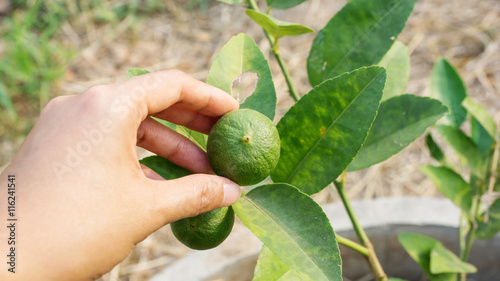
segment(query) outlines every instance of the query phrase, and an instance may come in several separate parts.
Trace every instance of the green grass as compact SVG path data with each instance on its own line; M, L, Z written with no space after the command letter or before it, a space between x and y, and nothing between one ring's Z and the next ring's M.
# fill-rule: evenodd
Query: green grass
M7 141L14 143L14 147L18 146L22 141L34 124L42 109L50 99L58 95L57 83L64 77L72 58L79 52L75 46L71 46L70 40L65 40L64 35L61 31L62 24L69 24L76 30L84 35L85 27L77 24L84 15L91 15L91 21L97 25L110 25L115 26L127 17L133 17L135 23L142 17L156 13L166 11L165 2L160 0L60 0L56 1L12 0L10 13L0 21L0 121L0 142ZM5 161L5 155L0 155L0 167Z
M0 114L2 121L0 131L3 136L15 137L21 134L26 134L33 124L33 115L39 112L51 97L50 92L52 85L64 75L66 66L74 52L66 48L59 42L53 39L61 24L67 17L62 8L54 3L46 4L38 1L27 9L19 8L20 3L14 4L14 9L8 17L2 21L0 28L0 38L4 43L4 51L0 59L0 70L2 74L0 82L0 106L7 109Z

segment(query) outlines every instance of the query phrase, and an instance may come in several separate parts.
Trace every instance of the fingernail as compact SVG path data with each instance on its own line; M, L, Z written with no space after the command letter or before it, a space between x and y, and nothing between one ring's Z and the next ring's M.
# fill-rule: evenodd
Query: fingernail
M225 207L234 204L239 198L241 193L241 189L240 186L234 183L227 183L223 185L224 191L224 198L222 203L222 207Z

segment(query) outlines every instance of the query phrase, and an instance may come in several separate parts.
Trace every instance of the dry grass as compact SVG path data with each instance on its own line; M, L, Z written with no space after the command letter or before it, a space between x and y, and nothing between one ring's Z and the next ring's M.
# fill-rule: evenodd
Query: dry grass
M78 55L69 66L64 81L60 83L60 93L65 94L77 94L93 85L123 80L127 69L137 67L155 70L170 68L180 69L203 81L214 57L229 38L237 33L244 32L252 36L269 59L269 45L259 28L245 17L243 8L214 4L204 13L182 9L185 1L166 1L169 12L142 19L138 24L127 18L116 26L106 25L98 26L91 22L89 15L83 15L63 27L61 38L79 49ZM435 60L443 55L459 69L473 99L485 105L498 123L500 119L500 96L500 0L420 0L399 39L408 46L411 57L411 74L407 92L427 96L430 71ZM421 138L402 152L382 163L363 171L349 174L347 179L348 193L353 198L368 198L405 195L438 196L430 181L417 171L417 166L431 162ZM140 244L128 258L102 279L106 281L123 280L146 280L162 268L189 252L173 238L167 226L152 235ZM283 20L301 23L318 30L341 8L345 1L312 0L287 12L279 12L272 14ZM314 34L282 39L280 50L288 65L300 93L305 94L310 88L305 70L305 62ZM286 84L275 61L271 58L271 67L278 96L278 116L282 116L294 102L286 92ZM327 189L314 197L320 202L336 201L336 193Z

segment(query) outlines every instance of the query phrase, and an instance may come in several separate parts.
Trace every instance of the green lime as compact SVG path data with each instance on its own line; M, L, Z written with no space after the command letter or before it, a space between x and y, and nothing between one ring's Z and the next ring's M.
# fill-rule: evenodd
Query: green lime
M250 185L258 183L265 179L277 165L280 155L280 138L276 127L269 118L259 112L249 109L239 109L228 113L221 117L212 128L208 137L207 146L207 155L212 168L217 175L223 176L228 178L240 185Z
M227 238L231 231L234 223L234 210L230 207L222 207L194 217L182 219L178 221L171 223L171 228L174 235L180 242L190 248L198 250L204 250L213 248L219 245Z

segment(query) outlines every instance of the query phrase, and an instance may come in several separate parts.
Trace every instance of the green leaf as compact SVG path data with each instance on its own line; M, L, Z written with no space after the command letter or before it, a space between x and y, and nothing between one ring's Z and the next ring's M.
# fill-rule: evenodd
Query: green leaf
M405 25L406 21L413 9L416 0L387 0L383 1L365 0L354 0L348 2L327 24L317 35L313 43L307 62L307 70L310 83L314 86L329 78L348 72L363 66L378 64L390 48Z
M478 149L474 142L458 128L456 127L444 125L437 125L435 128L448 144L455 152L458 156L461 162L470 168L478 177L483 178L485 174L486 170L485 163L483 159L480 154Z
M471 119L471 138L474 142L478 148L479 152L484 156L488 155L491 151L493 147L494 143L494 140L479 122L477 119L472 116Z
M309 93L303 96L285 115L277 125L281 140L281 152L279 161L271 176L274 182L286 182L298 187L302 191L308 194L316 193L325 187L338 177L346 168L360 149L374 120L382 94L386 75L384 69L376 66L360 69L326 81L312 89Z
M452 170L446 167L437 167L429 165L419 167L419 170L425 174L431 179L434 184L444 196L449 199L465 213L471 217L471 211L472 201L473 197L471 189L467 182L458 174Z
M259 255L255 269L254 274L252 281L258 281L279 280L284 274L290 270L289 266L275 255L269 248L263 245L262 249Z
M488 239L493 238L496 234L500 232L500 199L497 199L490 207L488 211L488 218L486 222L485 217L485 212L482 216L482 221L478 224L477 237L479 239Z
M308 27L301 25L293 23L288 22L280 21L268 15L250 9L246 9L246 14L254 21L258 24L272 36L275 40L281 37L288 36L296 36L308 33L314 32L314 30Z
M165 120L153 117L151 117L155 120L171 129L175 131L177 131L177 127L181 125L178 125L174 123L169 122Z
M473 101L468 97L463 100L462 104L466 109L481 125L487 132L491 138L495 139L497 134L497 128L495 123L493 119L489 114L485 108L479 104Z
M243 0L218 0L216 1L231 5L239 4L243 2Z
M465 86L461 78L455 68L445 59L441 58L434 65L431 74L430 93L432 97L441 100L450 110L450 114L446 116L447 123L456 127L459 127L465 120L467 112L465 108L462 106L462 102L467 95Z
M176 127L176 131L189 139L196 144L201 148L206 151L207 142L208 138L208 135L186 128L187 127L177 125Z
M433 274L448 273L473 273L477 272L477 268L473 265L469 263L463 261L452 252L439 243L431 251L431 255L430 270Z
M0 82L0 105L4 107L12 118L13 118L17 116L17 113L15 109L9 96L6 88L2 82Z
M246 72L258 73L258 80L255 89L252 95L240 102L240 108L248 108L256 110L273 120L275 115L276 107L276 94L269 66L267 61L262 53L251 37L241 33L231 39L222 49L214 61L209 72L207 79L207 83L225 91L231 95L233 81ZM235 99L239 100L238 97L233 95Z
M496 179L494 189L494 191L499 192L500 192L500 160L497 165L496 172Z
M179 178L185 176L192 174L190 171L173 163L166 159L162 157L154 155L156 156L151 156L143 158L139 162L144 165L148 167L154 171L167 180Z
M408 233L400 233L398 236L399 241L408 253L420 266L430 281L455 281L456 274L450 273L433 274L430 269L431 263L431 254L432 250L435 246L441 243L430 237L418 234Z
M380 66L385 68L387 72L387 77L383 95L382 102L392 97L397 96L404 94L406 89L409 78L410 64L410 58L407 47L403 43L396 41L378 64Z
M433 158L442 164L445 165L447 162L446 158L442 150L439 145L435 142L431 134L429 133L428 133L425 140L431 156Z
M157 118L153 118L168 127L174 130L183 135L192 141L200 147L206 151L206 145L208 136L202 133L191 130L183 126L177 125ZM143 69L136 68L132 68L127 71L127 78L132 78L132 77L150 73L150 71ZM170 164L175 165L175 164L169 162Z
M132 78L132 77L141 75L145 74L150 73L150 71L143 69L137 68L133 68L128 70L127 71L127 78Z
M320 206L311 198L294 187L287 184L270 184L255 188L233 205L234 211L244 224L276 255L291 268L300 274L306 275L311 279L316 281L327 280L342 280L341 273L341 260L335 234L327 217Z
M381 162L387 159L391 156L401 151L418 137L425 132L427 128L441 118L449 110L440 101L424 97L412 95L404 95L391 98L381 103L378 114L373 124L362 148L348 168L348 171L354 171L367 168L374 164Z
M407 281L409 280L398 278L388 278L388 281Z
M300 4L308 0L267 0L267 4L269 8L276 9L282 9L280 10L291 8Z
M290 268L287 264L280 259L267 247L264 244L258 258L254 273L254 277L251 281L268 281L272 280L291 281L313 281L306 276L298 273L294 270Z

